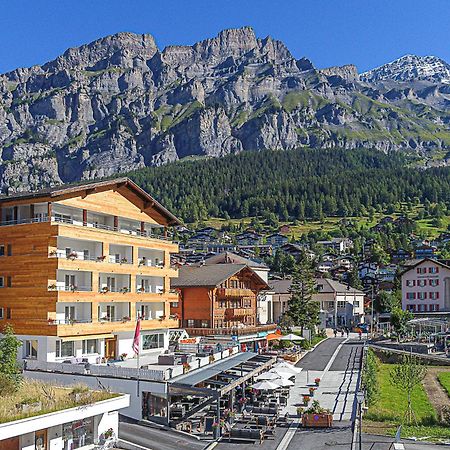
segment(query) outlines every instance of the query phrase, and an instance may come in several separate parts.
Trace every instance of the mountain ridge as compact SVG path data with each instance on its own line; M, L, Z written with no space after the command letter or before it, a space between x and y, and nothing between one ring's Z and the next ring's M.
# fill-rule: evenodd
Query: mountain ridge
M251 27L222 30L217 36L189 45L167 46L161 51L152 35L122 32L70 49L51 61L28 68L21 68L0 75L0 192L13 192L87 179L99 178L174 161L192 155L219 157L248 150L310 148L368 148L384 151L406 151L431 164L445 164L450 145L450 90L447 84L421 79L420 83L391 80L362 80L354 65L317 69L308 58L295 59L284 43L271 37L258 38Z

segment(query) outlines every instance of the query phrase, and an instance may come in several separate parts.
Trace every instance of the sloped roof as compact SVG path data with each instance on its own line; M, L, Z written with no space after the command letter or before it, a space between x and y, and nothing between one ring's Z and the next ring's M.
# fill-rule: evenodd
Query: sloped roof
M265 264L246 258L231 252L226 251L218 254L204 260L205 265L226 264L243 264L249 266L250 268L261 269L269 269Z
M251 271L253 276L257 278L260 284L264 286L264 288L268 288L267 284L249 267L244 264L213 264L215 265L187 266L183 266L179 268L179 274L178 278L171 279L171 288L196 287L216 287L232 276L245 269Z
M326 278L316 278L315 281L316 285L321 285L324 287L316 293L339 293L360 294L364 295L364 293L360 290L350 287L339 282L338 281ZM289 293L291 287L292 281L291 279L285 279L283 280L277 280L269 281L269 283L276 295L277 294L284 294Z
M62 185L36 191L21 192L10 196L0 196L0 203L13 202L17 200L47 198L56 198L65 195L75 194L74 196L78 195L82 191L98 189L106 189L114 187L126 187L132 191L145 202L147 202L163 216L168 219L169 225L181 225L182 223L179 219L159 203L149 194L130 179L126 177L122 177L113 179L101 181L97 181L79 184Z

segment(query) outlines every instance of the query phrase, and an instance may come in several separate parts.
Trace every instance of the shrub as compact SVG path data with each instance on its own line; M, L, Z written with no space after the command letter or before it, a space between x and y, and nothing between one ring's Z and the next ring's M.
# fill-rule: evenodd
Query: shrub
M372 349L368 349L364 363L362 374L362 384L365 391L365 398L368 405L372 405L375 401L379 391L379 388L377 378L377 359Z

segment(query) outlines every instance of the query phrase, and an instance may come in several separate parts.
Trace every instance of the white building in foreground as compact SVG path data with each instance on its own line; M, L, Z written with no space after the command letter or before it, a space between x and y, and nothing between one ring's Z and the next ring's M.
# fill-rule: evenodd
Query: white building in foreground
M26 418L0 424L0 450L61 450L90 449L97 445L102 445L115 442L118 437L118 411L129 406L130 400L128 395L118 395L120 396L90 404Z

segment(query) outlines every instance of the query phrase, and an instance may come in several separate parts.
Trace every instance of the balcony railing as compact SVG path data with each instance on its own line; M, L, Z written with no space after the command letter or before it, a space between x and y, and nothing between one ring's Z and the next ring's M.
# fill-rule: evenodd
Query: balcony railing
M143 286L139 287L136 290L137 293L148 293L161 294L164 292L164 288L163 287L153 286L141 287Z
M60 291L75 292L80 291L87 292L92 291L92 286L72 285L59 285L55 284L57 285L49 285L48 290Z
M228 317L242 317L248 315L254 315L255 311L251 308L227 308L225 311L225 315Z
M109 257L108 259L110 263L117 264L133 264L133 261L128 259L124 257L120 258L116 258L116 256L114 255L109 255Z
M150 260L146 258L145 259L141 258L140 257L138 263L139 267L154 267L163 268L164 266L164 262L162 261L155 263Z
M217 292L217 296L222 297L249 297L254 296L254 292L250 289L244 288L218 288L216 292Z
M49 257L59 258L63 258L71 260L80 260L97 261L101 260L102 256L86 256L83 251L74 251L68 254L65 250L63 250L57 249L59 250L54 250L49 252Z
M219 335L244 335L255 334L261 332L268 332L273 331L277 329L277 324L271 324L269 325L250 326L238 327L206 328L191 328L187 327L185 328L186 332L190 335L198 336Z
M112 287L104 286L106 287L99 288L99 292L104 294L109 293L127 293L131 292L130 287L125 287L127 286L121 287Z
M48 222L55 222L79 226L86 227L96 228L119 233L144 237L152 239L171 240L172 236L169 235L166 237L162 235L156 234L146 231L142 232L138 230L121 229L102 224L88 222L84 223L81 221L75 219L71 219L56 217L41 217L39 218L31 218L14 220L4 221L0 221L0 226L6 226L37 223Z
M88 323L92 323L92 318L85 318L81 319L81 318L74 319L68 318L64 318L66 319L49 319L48 322L49 325L72 325Z

